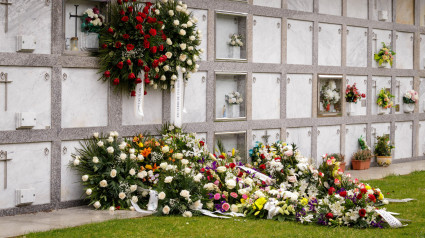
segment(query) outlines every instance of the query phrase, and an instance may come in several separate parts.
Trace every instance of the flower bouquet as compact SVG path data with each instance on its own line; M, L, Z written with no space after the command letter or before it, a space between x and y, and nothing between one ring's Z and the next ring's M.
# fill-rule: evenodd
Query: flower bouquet
M392 66L392 64L394 56L396 53L389 48L383 41L382 43L383 47L381 48L379 52L374 54L374 58L377 63L381 66L384 64L389 63L390 66Z
M242 40L243 40L243 38L241 34L231 34L230 37L229 45L233 47L242 47L244 44Z
M391 152L395 147L391 144L390 145L390 140L389 135L386 135L382 136L378 136L377 138L377 142L375 143L374 154L376 156L378 165L385 167L389 166L390 165L392 161Z
M82 24L81 25L81 31L84 32L95 32L95 33L99 32L102 28L105 17L101 15L99 9L96 7L92 8L90 8L85 11L81 17Z
M345 93L346 102L348 103L347 106L347 110L346 108L348 115L349 115L353 114L355 110L354 108L354 104L355 104L362 99L360 98L365 98L366 96L364 93L362 94L361 95L356 86L356 84L355 82L352 86L348 85L347 85Z
M404 111L405 112L410 113L414 111L415 104L418 102L419 98L418 93L414 90L409 90L404 94L403 99L404 107L403 105Z
M225 95L225 100L227 104L227 117L231 118L235 118L240 116L240 105L243 101L242 95L238 92L233 91L233 92L230 93Z
M377 99L378 109L378 114L385 114L389 111L387 110L393 106L393 104L392 98L394 98L394 95L393 95L388 91L384 89L381 89Z
M322 104L324 109L328 112L335 112L334 105L340 102L340 91L336 86L336 82L332 80L327 82L322 86L320 93L320 100Z

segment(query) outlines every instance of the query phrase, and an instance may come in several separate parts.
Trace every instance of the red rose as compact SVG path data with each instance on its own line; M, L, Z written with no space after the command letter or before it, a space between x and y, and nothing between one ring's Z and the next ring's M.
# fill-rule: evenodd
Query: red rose
M107 44L102 44L102 48L105 49L108 47Z
M111 75L110 71L105 71L104 74L105 77L107 78L111 76Z
M164 51L164 45L162 43L159 47L159 49L161 52Z
M165 34L161 34L163 35L161 36L164 41L168 38L167 37Z
M149 18L147 19L148 23L154 23L158 20L155 18L147 17Z
M137 12L137 15L140 16L143 14L141 12Z
M199 142L201 146L204 146L205 143L202 141Z
M362 194L360 193L355 197L359 200L362 199Z
M134 73L130 73L128 76L128 78L132 80L133 79L135 79L135 74Z
M119 78L115 78L113 81L114 86L115 85L118 85L119 83Z
M140 23L143 23L143 18L140 16L136 16L136 20Z
M141 17L144 19L148 16L144 13L141 13Z
M265 158L264 154L261 154L260 157L261 159L265 159Z
M135 82L137 83L135 84L138 84L142 82L143 81L139 78L137 78Z
M231 163L230 162L229 167L233 169L234 167L235 169L236 165L235 163Z
M144 37L146 40L150 38L151 36L148 34L147 33Z
M132 44L127 44L127 51L130 51L134 49L134 45Z
M157 74L153 77L156 79L160 78L159 77L159 74Z
M145 39L144 42L144 48L148 49L149 47L150 49L150 42L149 41Z
M346 197L347 196L347 192L346 191L342 191L338 194L342 197Z
M123 34L123 38L126 40L128 40L130 37L130 35L128 34Z
M128 16L123 16L121 19L121 21L126 22L130 19L129 18Z
M137 65L139 66L143 66L144 62L140 59L138 59Z
M129 6L127 9L128 12L131 13L133 12L133 6Z
M205 172L205 168L201 168L200 171L202 173L204 173Z
M225 159L225 156L224 155L220 155L219 158L221 159Z
M122 5L122 0L119 0L117 1L119 5Z
M363 188L360 190L362 194L366 194L367 193L367 189L365 188Z
M243 175L243 172L241 170L237 176L240 177L244 176Z
M143 29L143 25L141 24L137 24L136 27L137 30L142 30ZM136 16L136 18L137 18L137 17Z
M115 43L115 47L118 48L120 48L122 45L122 43L118 41L118 42Z
M149 84L150 82L149 78L145 78L144 80L146 84Z
M163 25L163 22L162 21L158 21L158 24Z
M131 65L132 63L130 59L127 59L126 61L127 65Z
M128 0L124 0L124 2L128 2Z
M118 63L117 66L120 70L121 69L123 68L123 62L122 61Z
M331 187L328 189L328 194L331 195L335 192L335 188Z
M131 90L131 95L132 97L136 96L136 92L133 90L132 92Z
M260 169L265 170L266 168L265 164L261 164L259 167Z
M154 46L150 48L150 51L155 54L156 52L157 54L157 48L158 47Z
M327 219L330 219L334 217L332 213L327 213L326 216Z
M147 66L144 67L144 72L149 72L150 70L151 69ZM146 73L145 76L146 78Z
M149 14L149 7L147 6L145 6L143 10L143 13L148 14Z
M368 197L371 201L376 202L376 199L374 195L373 194L369 194Z
M151 2L147 2L146 5L147 7L151 7L152 5L152 3Z
M154 29L152 27L149 31L149 33L153 36L155 36L157 33L158 32Z
M141 31L140 29L139 33L142 35L144 35L145 34L142 29Z
M359 212L360 217L365 217L366 215L366 210L364 209L360 209Z
M124 16L125 15L125 11L124 10L120 10L119 14Z
M114 33L114 32L113 28L109 27L108 29L108 33L112 33L110 34Z
M91 20L91 18L90 17L86 17L85 20L88 24Z

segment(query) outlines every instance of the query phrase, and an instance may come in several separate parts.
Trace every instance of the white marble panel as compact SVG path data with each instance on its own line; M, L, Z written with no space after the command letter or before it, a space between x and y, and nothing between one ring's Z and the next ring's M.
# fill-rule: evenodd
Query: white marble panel
M145 89L147 93L144 97L145 102L144 103L144 117L142 118L137 115L135 111L135 103L137 103L135 97L130 97L127 92L123 92L122 97L122 121L123 125L134 125L157 124L162 124L162 109L163 105L162 96L162 90L155 90L151 88L153 87L149 87Z
M281 8L281 5L282 1L280 0L253 0L253 5L264 6L268 7Z
M81 177L77 171L69 167L69 163L74 160L71 155L76 153L76 148L81 148L80 141L63 141L61 147L61 202L67 201L76 200L82 199L84 194L83 186L81 184Z
M293 10L309 12L313 12L313 0L287 0L288 8L289 10Z
M367 103L366 102L368 97L367 92L367 76L358 76L348 75L347 77L346 75L347 83L347 84L352 86L355 82L357 88L361 95L362 93L366 94L366 98L361 98L361 100L354 104L353 104L355 111L351 116L366 115L367 107L366 108Z
M425 156L425 121L419 121L419 125L418 140L418 156Z
M43 129L50 128L51 124L51 68L33 67L4 67L0 66L0 72L6 73L8 74L7 79L12 82L7 84L7 111L5 111L5 84L0 82L0 115L1 121L0 126L0 130L15 130L15 116L17 112L31 112L35 114L37 121L36 125L31 129Z
M286 137L286 142L289 144L295 143L297 146L302 155L308 158L312 157L311 156L311 142L312 128L310 127L303 127L299 128L287 128L286 131L287 132Z
M312 74L288 74L287 76L286 109L286 118L308 118L312 116Z
M341 25L319 23L319 35L318 58L318 64L326 66L341 66Z
M396 35L396 54L395 58L397 63L396 67L400 69L413 69L413 50L414 38L414 34L412 33L397 32Z
M347 16L349 17L365 19L368 19L368 0L347 0Z
M280 119L280 89L281 75L279 74L258 73L254 73L252 78L255 78L255 83L253 79L252 88L252 120L271 119Z
M88 127L101 126L106 126L108 122L108 113L107 111L108 97L109 84L98 80L100 76L97 72L97 69L63 68L62 73L67 75L65 80L65 76L62 81L62 128Z
M324 14L334 15L341 16L342 14L342 0L319 0L319 13Z
M394 147L395 145L394 154L394 158L395 160L403 158L408 158L412 157L412 122L410 121L408 122L397 122L395 123L396 127L395 134L395 140Z
M252 142L251 144L253 148L257 142L260 142L264 144L269 144L269 145L278 141L280 141L281 136L280 135L280 129L269 129L265 130L252 130Z
M16 204L15 191L19 189L34 189L35 193L35 200L31 205L45 204L50 203L51 161L51 142L44 142L42 143L36 143L14 144L0 145L0 150L4 150L8 152L8 159L13 159L7 162L7 188L4 190L4 170L5 162L0 162L0 169L1 173L0 180L0 209L15 207Z
M370 0L373 1L372 6L373 4L372 15L372 19L376 21L378 21L378 15L379 11L387 11L388 15L388 19L384 21L387 22L391 22L392 20L392 0Z
M371 54L372 60L372 65L375 69L376 68L378 67L378 63L374 60L374 54L379 52L379 51L382 47L382 42L384 42L387 46L392 44L391 38L392 36L391 31L387 30L385 30L373 29L372 48L372 56ZM391 67L388 63L387 65L386 63L385 68L391 68ZM398 51L397 54L395 57L397 58L398 56Z
M295 64L312 65L312 58L313 36L313 22L294 20L288 19L287 42L287 64Z
M408 24L413 25L415 20L415 0L403 0L401 1L396 1L396 7L395 5L396 13L396 22L400 24Z
M371 147L372 151L377 141L376 138L378 136L382 136L386 134L390 135L390 131L391 127L390 128L390 123L373 123L371 127L371 137L372 135L371 142Z
M421 113L425 112L425 78L421 78L420 81L420 89L418 93L419 93L419 112Z
M372 101L372 113L373 115L377 115L378 109L377 100L377 96L382 88L391 88L391 77L375 76L374 77L373 75L372 80L377 82L372 82L372 94L370 98ZM376 83L376 87L374 86Z
M420 59L419 58L420 64L420 68L418 69L423 70L425 69L425 35L423 34L421 34L420 37L420 51L419 55Z
M322 160L322 155L327 154L336 153L340 153L340 127L339 125L337 126L324 126L318 127L317 135L317 156L316 165L320 165L323 161Z
M200 58L202 61L206 61L208 56L207 55L208 35L208 10L194 9L190 9L195 17L198 19L197 28L197 29L202 31L202 41L200 46L199 47L205 51L201 55L200 53Z
M396 88L393 94L395 97L394 99L395 105L398 104L400 105L400 110L397 112L396 110L396 114L402 114L404 113L403 109L404 105L403 100L403 96L408 90L412 90L413 88L413 77L397 77L396 80Z
M185 87L183 106L183 123L198 122L206 122L206 96L207 72L197 72L189 79Z
M358 140L362 135L364 139L365 137L366 139L366 124L356 124L352 125L346 125L345 144L345 161L347 165L350 165L351 163L352 156L356 151L360 149L359 142L358 144Z
M36 41L36 46L33 53L38 54L51 54L51 14L52 16L51 7L51 2L47 6L44 0L15 0L8 2L13 2L8 8L8 30L5 34L5 5L0 5L0 52L16 52L16 35L28 35L33 36Z
M244 133L238 133L236 134L216 134L215 137L214 142L215 146L214 151L217 152L216 150L217 146L217 141L220 139L223 144L226 151L227 152L231 152L233 148L234 148L239 151L240 154L243 160L244 161L245 161L246 155L246 134Z
M367 34L368 30L367 28L347 26L347 33L346 62L347 66L352 67L367 67Z
M258 16L253 16L254 25L253 28L253 62L260 63L274 63L279 64L281 61L281 18L277 18Z
M207 133L195 133L195 138L200 140L204 142L207 142ZM206 144L205 145L206 147Z

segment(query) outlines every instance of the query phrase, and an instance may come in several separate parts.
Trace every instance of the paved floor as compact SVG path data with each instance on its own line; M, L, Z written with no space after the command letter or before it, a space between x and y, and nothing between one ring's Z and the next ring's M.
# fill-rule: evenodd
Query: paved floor
M117 211L113 212L105 211L96 211L86 206L58 210L50 212L42 212L34 214L30 214L2 217L0 217L0 237L6 237L17 236L33 232L45 231L55 229L78 226L90 223L99 222L115 219L122 219L139 217L143 216L140 213L127 211ZM417 170L425 170L425 161L416 161L407 163L393 164L386 168L380 167L373 167L367 170L350 170L345 173L351 173L353 177L361 180L374 179L379 179L389 175L405 175Z

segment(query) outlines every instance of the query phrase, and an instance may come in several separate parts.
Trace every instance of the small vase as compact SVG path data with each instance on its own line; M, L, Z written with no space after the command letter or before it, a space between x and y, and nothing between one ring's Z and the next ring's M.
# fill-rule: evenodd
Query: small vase
M240 104L228 104L227 109L227 117L230 118L236 118L240 117Z
M228 57L231 59L240 59L240 47L236 46L230 46L229 53L228 52Z
M377 161L378 165L384 167L388 167L392 162L392 157L390 156L376 156Z
M390 109L389 108L385 108L378 106L378 114L381 115L388 114Z
M99 34L94 32L87 32L83 34L83 44L82 48L87 51L97 51L99 47Z
M415 103L407 103L409 104L404 103L403 108L404 112L407 113L411 113L413 112L415 107Z
M368 160L352 160L352 164L353 170L365 170L370 168L370 164L371 160L370 159Z
M355 103L353 102L349 102L345 105L347 105L346 112L347 110L347 115L351 115L349 116L355 115Z

